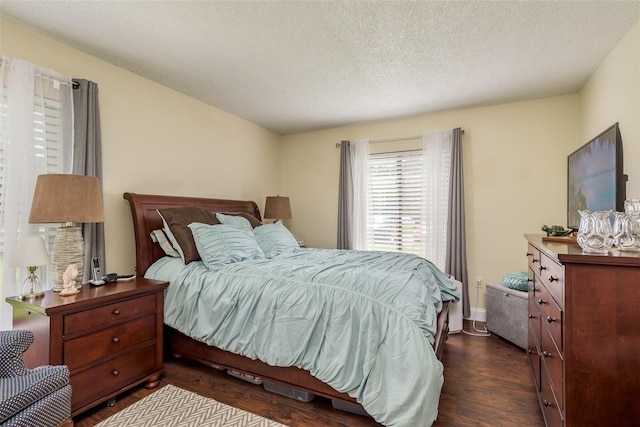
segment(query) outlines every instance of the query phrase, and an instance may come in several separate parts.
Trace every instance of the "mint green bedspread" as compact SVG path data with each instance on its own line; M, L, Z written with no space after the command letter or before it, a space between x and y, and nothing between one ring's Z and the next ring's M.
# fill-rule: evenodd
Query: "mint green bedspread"
M306 370L335 389L353 396L375 420L387 426L429 426L435 420L443 378L443 368L432 347L436 325L436 318L444 300L459 300L458 291L450 279L429 262L419 257L400 253L306 249L271 259L247 261L227 265L216 271L208 270L200 261L183 266L180 259L163 258L150 267L145 276L171 282L166 291L164 320L166 324L199 341L276 366L295 366Z

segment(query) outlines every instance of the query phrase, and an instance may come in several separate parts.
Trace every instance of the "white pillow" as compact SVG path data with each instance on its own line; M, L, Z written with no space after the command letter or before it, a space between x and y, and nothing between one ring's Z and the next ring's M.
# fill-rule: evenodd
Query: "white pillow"
M210 269L215 270L227 264L242 261L256 259L264 259L265 257L263 252L256 241L252 230L237 227L225 224L211 225L195 222L188 225L191 230L197 249L204 264Z
M298 251L300 249L297 240L281 222L279 221L271 224L264 224L253 229L256 241L267 258L272 258L281 254Z
M150 235L151 239L154 243L158 243L163 250L167 256L180 258L181 256L179 252L175 248L172 244L167 237L165 233L162 229L151 231Z
M240 228L244 228L248 230L254 230L249 220L241 216L228 215L221 213L215 213L216 217L221 224L229 225L234 226Z

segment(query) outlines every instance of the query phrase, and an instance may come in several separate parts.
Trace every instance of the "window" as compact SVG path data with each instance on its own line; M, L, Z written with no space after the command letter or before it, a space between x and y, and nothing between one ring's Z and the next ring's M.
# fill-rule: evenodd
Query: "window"
M367 228L367 239L368 247L375 250L386 250L406 252L421 255L421 229L424 222L421 213L421 205L423 158L422 150L376 154L371 154L369 159L370 179L370 198L368 202L369 217L373 223Z
M73 134L72 82L70 77L62 76L50 70L40 68L23 60L2 57L0 64L0 272L2 276L0 287L0 302L4 297L18 294L26 274L26 269L9 267L7 262L11 259L18 238L23 235L42 235L46 237L50 252L57 225L29 224L28 220L33 192L37 176L46 173L71 173ZM11 329L11 310L0 310L0 329ZM38 276L46 290L49 286L45 268L38 268Z

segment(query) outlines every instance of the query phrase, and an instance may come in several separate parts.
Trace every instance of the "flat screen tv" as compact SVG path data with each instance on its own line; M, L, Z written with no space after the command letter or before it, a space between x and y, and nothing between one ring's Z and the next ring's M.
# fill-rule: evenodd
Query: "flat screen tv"
M623 152L622 141L618 123L616 123L568 156L568 194L567 213L568 227L577 230L580 224L580 216L578 211L587 209L593 211L603 210L624 211L624 204L627 178L623 171Z

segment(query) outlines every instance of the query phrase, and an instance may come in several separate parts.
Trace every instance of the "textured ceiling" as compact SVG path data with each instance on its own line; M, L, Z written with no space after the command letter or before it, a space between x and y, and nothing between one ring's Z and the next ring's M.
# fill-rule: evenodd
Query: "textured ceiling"
M521 1L515 2L463 1L388 2L368 1L309 1L287 2L265 1L0 1L0 16L221 109L282 134L325 128L351 123L565 94L575 93L640 17L640 1Z

